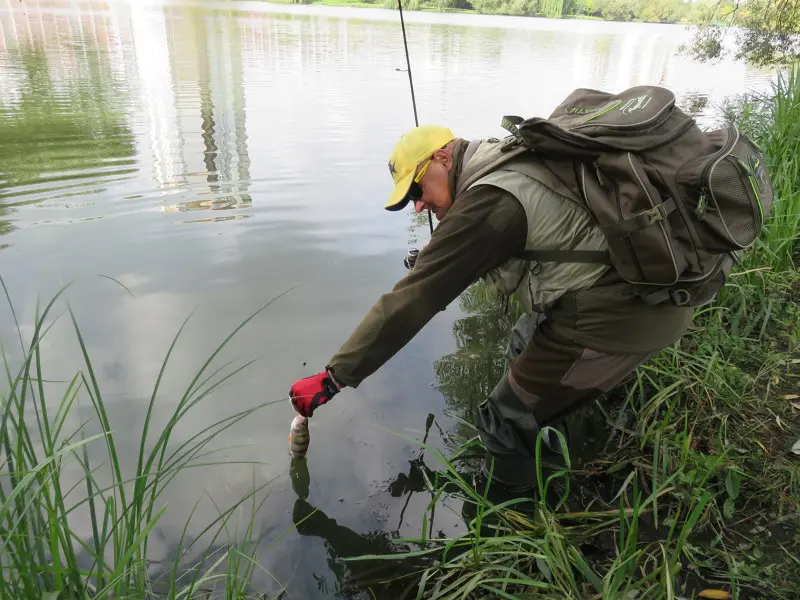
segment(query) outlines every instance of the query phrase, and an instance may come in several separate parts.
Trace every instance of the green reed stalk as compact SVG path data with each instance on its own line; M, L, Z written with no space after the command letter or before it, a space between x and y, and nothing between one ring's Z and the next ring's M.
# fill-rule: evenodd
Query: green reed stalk
M0 399L0 447L3 453L0 476L0 598L43 600L93 598L152 598L152 583L146 571L147 540L167 508L157 502L165 486L180 472L200 464L198 460L213 453L205 448L223 431L271 402L266 402L227 417L203 429L191 440L169 451L172 430L187 414L228 380L250 364L233 368L231 362L209 373L212 361L248 322L283 295L278 296L243 321L221 342L195 375L167 425L150 450L146 450L153 411L156 407L158 390L170 357L187 322L182 323L165 356L149 402L140 441L136 472L128 477L121 467L113 431L96 374L78 322L70 309L71 323L83 357L84 368L69 381L54 410L47 398L40 346L51 325L48 319L57 300L66 292L62 288L35 319L33 335L26 348L18 325L23 364L14 375L3 347L6 387ZM179 561L170 569L168 598L189 598L198 584L220 578L231 597L241 597L254 563L246 542L252 538L256 504L241 548L228 548L207 567L211 546L205 551L188 589L178 586ZM88 396L101 433L90 437L83 436L84 420L76 431L65 433L65 424L80 395ZM90 464L87 446L103 441L111 482L98 481L95 465ZM211 544L218 539L236 508L266 487L265 483L224 511L197 536L217 529ZM62 488L63 468L71 461L81 467L80 481L68 491ZM72 529L71 520L80 513L89 516L91 535L85 540ZM0 278L15 322L17 317L4 282ZM213 575L214 570L224 566L224 575ZM84 559L78 560L81 553L89 558L88 569Z

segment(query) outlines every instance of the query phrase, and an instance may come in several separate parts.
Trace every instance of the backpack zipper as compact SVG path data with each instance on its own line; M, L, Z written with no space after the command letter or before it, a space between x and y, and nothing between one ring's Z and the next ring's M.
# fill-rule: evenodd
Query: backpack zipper
M739 133L738 128L734 125L730 126L733 130L735 135L732 136L733 141L731 144L731 135L728 139L721 147L714 156L716 156L706 166L701 174L701 190L711 191L707 183L710 173L733 147L739 138ZM713 194L711 194L712 200L713 198Z
M670 254L675 275L675 278L671 284L659 284L662 285L673 285L680 279L680 275L674 253L664 226L663 222L659 222L655 224L660 228ZM650 194L632 160L632 155L629 151L628 156L628 161L635 176L641 188L644 192L653 208L656 207ZM664 220L668 219L665 215Z
M704 168L700 177L700 193L695 206L694 215L698 220L703 221L707 211L709 197L716 205L716 200L711 192L709 179L710 173L716 166L734 146L739 137L738 130L735 125L730 125L735 133L734 137L729 134L728 139L721 146L717 152ZM733 143L730 142L732 137Z
M710 177L713 171L717 166L726 156L730 155L737 163L742 164L738 158L729 154L740 138L740 134L737 127L733 125L733 129L735 133L733 137L733 142L727 144L722 148L721 155L710 164L706 168L708 172L706 176L708 182L707 189L712 200L719 211L719 207L710 185ZM719 221L724 229L729 239L740 248L746 247L737 241L732 234L725 220L720 217ZM748 173L749 169L745 169L743 175L749 179L752 186L752 179L750 179ZM760 206L760 200L756 192L756 203Z

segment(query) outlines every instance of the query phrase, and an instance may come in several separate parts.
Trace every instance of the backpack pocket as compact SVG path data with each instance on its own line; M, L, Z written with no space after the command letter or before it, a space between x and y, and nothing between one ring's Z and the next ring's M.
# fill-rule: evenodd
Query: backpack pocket
M548 120L567 130L577 132L591 132L592 137L617 134L621 132L631 135L646 132L652 130L664 122L670 115L676 100L673 92L662 87L649 85L642 85L629 88L618 94L614 94L582 88L576 90L569 96L553 111Z
M647 304L654 305L669 301L676 305L691 307L701 307L711 302L726 283L730 272L737 260L733 253L723 253L715 257L706 273L699 277L688 279L683 279L676 285L668 288L642 287L637 288L639 293Z
M633 283L661 285L673 285L687 267L685 255L674 248L671 218L680 218L675 211L675 202L664 202L659 192L651 182L638 158L633 153L620 153L612 155L604 155L597 163L598 173L592 177L588 165L583 167L583 190L585 201L595 217L601 230L605 234L614 266L623 278Z
M772 204L772 188L760 151L734 126L708 133L707 138L712 146L712 153L698 156L684 164L676 173L676 182L683 187L684 199L693 221L701 246L709 251L718 253L746 248L755 241L762 229L765 217Z

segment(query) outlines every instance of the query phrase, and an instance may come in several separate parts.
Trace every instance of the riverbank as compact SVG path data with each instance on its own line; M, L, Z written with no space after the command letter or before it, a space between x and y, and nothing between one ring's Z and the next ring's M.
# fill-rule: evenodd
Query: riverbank
M688 25L697 22L698 14L696 6L688 10L679 0L672 0L673 6L664 12L654 12L647 8L647 3L642 2L641 7L632 5L621 12L609 3L604 11L605 2L598 3L595 9L584 8L587 12L574 12L568 7L577 5L581 2L571 2L566 5L563 1L555 3L547 3L543 0L518 3L507 3L502 1L486 2L467 2L463 0L439 2L435 3L424 0L403 0L403 11L410 11L513 16L540 18L548 18L642 23L681 24ZM299 2L295 0L260 0L264 2L280 4L315 5L343 7L397 9L397 0L376 0L372 2L360 0L307 0Z
M588 599L736 598L791 599L800 597L800 357L800 153L796 125L800 120L800 70L795 69L777 88L774 97L755 99L729 108L727 114L764 149L777 196L762 239L748 251L715 303L698 310L693 326L681 341L639 368L636 380L612 392L606 402L590 406L572 420L574 440L564 466L547 469L538 463L538 490L532 499L494 503L463 474L476 466L472 457L481 446L473 439L448 456L428 448L447 468L431 488L431 495L463 505L468 527L459 537L415 539L429 567L414 579L422 597L433 599L473 597Z

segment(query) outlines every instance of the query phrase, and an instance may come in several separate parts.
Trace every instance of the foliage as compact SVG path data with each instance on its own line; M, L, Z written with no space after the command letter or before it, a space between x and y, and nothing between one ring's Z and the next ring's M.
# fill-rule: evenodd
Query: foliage
M668 23L692 22L698 12L699 3L683 0L655 0L651 3L646 0L403 0L403 10L474 10L479 13L557 18L562 16L571 17L580 16L611 20ZM377 4L386 8L397 9L397 0L379 0ZM350 0L315 0L321 4L348 4ZM353 0L352 4L367 6L373 3ZM314 4L314 0L297 0Z
M800 59L800 40L797 35L800 31L800 0L751 0L742 3L737 0L734 4L721 1L707 4L696 20L701 26L695 34L693 41L686 50L698 60L713 60L729 55L762 66L777 64L788 64Z

